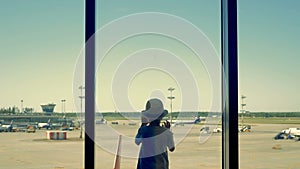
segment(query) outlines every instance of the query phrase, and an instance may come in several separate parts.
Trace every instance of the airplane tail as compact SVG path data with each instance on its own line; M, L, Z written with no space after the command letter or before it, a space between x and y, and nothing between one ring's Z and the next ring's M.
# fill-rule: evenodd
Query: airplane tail
M279 132L274 138L276 140L280 139L284 139L284 133L283 132Z
M7 129L8 129L8 130L10 133L13 129L13 119L10 124Z
M121 150L121 145L122 135L119 135L118 146L117 145L117 150L115 158L114 165L113 169L120 169L121 155L120 156Z
M197 124L195 123L200 123L201 121L200 116L199 118L195 118L195 119L194 123Z

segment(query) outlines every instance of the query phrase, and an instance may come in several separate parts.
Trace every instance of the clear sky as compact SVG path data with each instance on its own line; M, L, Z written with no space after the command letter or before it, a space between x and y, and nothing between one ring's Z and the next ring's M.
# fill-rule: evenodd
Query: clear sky
M57 104L55 111L61 112L61 99L66 99L66 111L73 111L78 110L78 96L80 91L73 91L73 79L77 58L84 43L84 0L11 0L0 2L0 19L1 23L0 32L0 66L1 88L0 107L16 106L20 107L20 100L24 99L24 107L33 107L36 111L41 111L39 104L53 102ZM300 30L300 1L296 0L238 0L239 44L239 79L240 94L246 95L247 111L300 111L300 92L298 88L300 84L299 53L298 46L300 36L298 30ZM198 110L210 110L213 97L211 75L206 66L192 51L179 40L166 36L154 34L145 34L140 36L132 36L113 46L97 70L97 103L101 111L113 111L124 108L119 105L118 99L122 99L124 90L119 90L126 86L125 94L132 106L137 110L143 109L146 99L150 96L159 96L164 97L169 96L168 87L172 86L176 88L173 93L176 98L173 105L175 111L182 109L182 100L193 96L194 90L186 90L186 88L194 89L187 77L192 75L195 79L196 87L199 93ZM108 27L123 17L137 13L152 12L166 13L181 18L197 27L209 40L214 47L216 53L220 55L220 4L218 0L170 1L147 1L127 0L119 1L97 0L97 29ZM135 74L128 79L122 79L128 70L125 65L133 67L143 64L137 58L148 58L153 67L143 71L130 72ZM165 58L176 57L169 63L180 70L176 75L162 70L158 65L162 60L153 55L161 55ZM180 30L189 37L194 35L186 31L182 23L177 27L170 27L170 32ZM183 107L187 110L193 110L194 106L188 104ZM120 31L131 27L119 27ZM169 110L169 101L165 101L166 106ZM147 19L140 23L147 24Z
M239 14L239 60L240 92L247 96L246 102L250 111L300 111L300 70L299 66L300 60L300 52L298 48L300 36L299 29L300 31L300 1L296 0L262 0L254 0L249 1L245 0L240 0L238 12ZM255 4L259 1L259 5Z
M0 64L1 90L0 107L16 106L20 108L20 100L23 99L24 107L33 107L36 111L41 111L40 103L57 103L56 111L61 111L61 100L66 98L66 109L71 111L73 106L72 97L72 87L73 71L77 56L84 43L84 4L82 0L18 0L4 1L0 0L0 19L1 23L0 32L0 44L1 48L0 53Z

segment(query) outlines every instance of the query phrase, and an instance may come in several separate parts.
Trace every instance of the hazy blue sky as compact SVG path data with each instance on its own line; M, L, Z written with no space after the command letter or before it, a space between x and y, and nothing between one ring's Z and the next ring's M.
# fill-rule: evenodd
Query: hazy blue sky
M18 0L4 1L0 0L0 19L1 23L0 34L1 39L0 44L1 48L0 53L1 60L0 62L1 92L0 107L16 106L20 107L20 100L24 99L24 106L32 107L36 110L41 111L40 104L45 103L53 102L57 104L56 111L61 111L60 99L67 99L67 109L72 111L72 82L74 65L78 54L84 43L84 4L82 0Z
M249 111L300 111L300 70L299 66L300 60L300 52L298 48L300 36L300 1L294 0L265 0L261 1L257 0L252 1L240 0L238 12L239 14L239 62L240 92L248 96L246 100Z
M76 100L80 91L73 91L73 75L77 58L84 43L84 0L11 0L0 2L0 19L1 23L0 32L0 75L1 79L0 92L0 107L20 106L20 100L24 99L24 106L33 108L41 112L39 104L53 102L57 104L56 111L61 112L61 99L67 99L66 106L67 111L75 111L73 96ZM299 56L300 52L298 48L300 35L300 0L238 0L239 26L239 59L240 93L247 96L246 102L248 111L300 111L300 81ZM125 59L137 52L150 48L163 49L176 55L192 73L196 80L200 94L199 105L199 110L208 110L211 105L212 94L209 74L200 60L180 42L168 37L153 35L146 35L142 36L134 36L114 46L97 71L97 100L102 111L113 111L117 108L110 94L119 90L115 89L112 93L111 85L118 69L130 59ZM97 5L97 30L117 19L131 14L147 12L154 12L167 13L184 19L193 24L207 36L216 49L217 54L220 54L220 4L218 0L172 1L139 1L135 0L111 1L98 0ZM189 85L189 81L181 84L165 72L154 69L146 71L137 73L128 85L128 95L133 106L138 110L142 109L146 100L151 94L158 95L169 95L167 89L170 85L175 87L174 109L180 109L180 101L183 97L180 89ZM153 88L149 87L153 82L148 78L159 79ZM181 26L168 29L180 30ZM141 24L147 24L145 19ZM189 75L184 73L180 77ZM120 30L125 28L120 26Z

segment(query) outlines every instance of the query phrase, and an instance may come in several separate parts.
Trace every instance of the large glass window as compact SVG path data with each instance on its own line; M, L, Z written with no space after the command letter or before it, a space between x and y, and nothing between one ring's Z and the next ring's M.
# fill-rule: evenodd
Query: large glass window
M163 118L171 123L171 130L175 139L175 151L169 154L170 168L221 168L221 88L220 43L221 36L220 1L193 1L189 2L175 1L153 1L149 2L129 1L115 1L97 0L96 32L96 119L95 124L96 168L108 168L113 166L120 136L121 134L121 168L133 168L137 165L139 152L141 147L134 144L136 135L141 123L141 111L145 109L146 101L151 98L159 98L169 113ZM1 81L0 124L1 151L6 153L0 159L0 166L4 168L80 168L83 164L84 124L94 123L83 120L84 115L84 49L78 54L84 43L84 1L74 0L54 0L48 1L15 0L7 2L2 2L0 7L1 27L0 74L3 80ZM259 114L253 114L248 106L249 95L243 77L240 82L242 96L247 96L241 98L241 125L260 123L269 118L273 114L264 114L265 119L258 119ZM287 33L291 38L284 39L286 43L294 41L291 45L278 45L285 49L277 52L287 51L295 44L297 33ZM247 165L249 154L241 145L241 166ZM239 40L242 40L240 54L244 53L243 43L251 43L246 39L250 37L241 31ZM255 6L243 7L247 3L242 0L239 19L243 18L243 12ZM298 26L296 21L287 18L287 24L296 25L287 29L293 32ZM271 147L274 151L284 149L281 144L290 145L289 143L282 142ZM281 113L289 123L295 120L290 113ZM258 124L257 128L261 128L268 133L271 126ZM297 17L297 10L292 10L286 14L277 18L284 18L292 12ZM245 61L240 61L240 75L246 74L241 67ZM242 145L248 140L242 133L241 138ZM297 1L292 1L291 9L295 9ZM249 26L240 26L239 30L248 30ZM290 69L285 69L289 75L296 74ZM256 154L252 152L250 156L256 162ZM287 163L291 168L297 163ZM287 81L292 80L281 74ZM292 52L285 52L290 57ZM250 24L241 22L241 25Z
M83 139L78 138L80 134L76 113L77 109L73 102L73 95L79 95L81 90L73 91L72 86L74 66L78 54L84 43L84 1L80 0L49 0L45 1L29 0L12 0L10 1L1 1L0 10L1 29L0 34L0 44L1 48L0 53L0 71L1 83L0 91L1 95L0 100L0 141L1 147L0 168L28 169L55 168L81 168L83 165ZM57 132L61 134L56 135Z
M299 143L294 140L298 140L299 116L299 104L300 96L299 89L299 52L298 47L300 35L299 33L300 23L299 19L300 13L300 2L296 0L281 1L281 0L266 1L252 0L238 0L239 58L239 76L240 98L239 131L240 129L240 166L242 169L251 168L298 168L299 161L297 157Z
M221 168L221 85L220 48L221 40L220 1L193 1L189 2L177 1L153 1L149 2L131 1L115 1L97 0L96 33L96 120L95 132L96 154L96 168L109 168L114 164L114 160L117 149L119 135L122 135L121 146L121 168L135 168L138 162L140 147L135 144L135 137L141 124L141 111L145 110L146 102L149 98L158 98L162 100L164 107L170 112L162 120L168 120L172 125L171 129L174 135L176 148L174 152L169 152L170 168ZM193 123L198 117L201 122Z

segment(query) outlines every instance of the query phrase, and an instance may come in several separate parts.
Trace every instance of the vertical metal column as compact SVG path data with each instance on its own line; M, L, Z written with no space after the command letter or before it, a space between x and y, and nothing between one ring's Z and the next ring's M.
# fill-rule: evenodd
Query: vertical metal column
M95 8L96 4L95 0L85 0L85 57L85 148L84 163L85 169L94 169L95 165L95 149L94 145L95 131L94 120L95 122L95 39L93 36L95 32Z
M222 57L223 71L222 75L224 80L222 85L223 97L222 95L223 105L223 118L222 125L223 129L222 146L222 169L239 169L239 156L238 123L238 64L237 31L237 0L221 0L222 30Z

